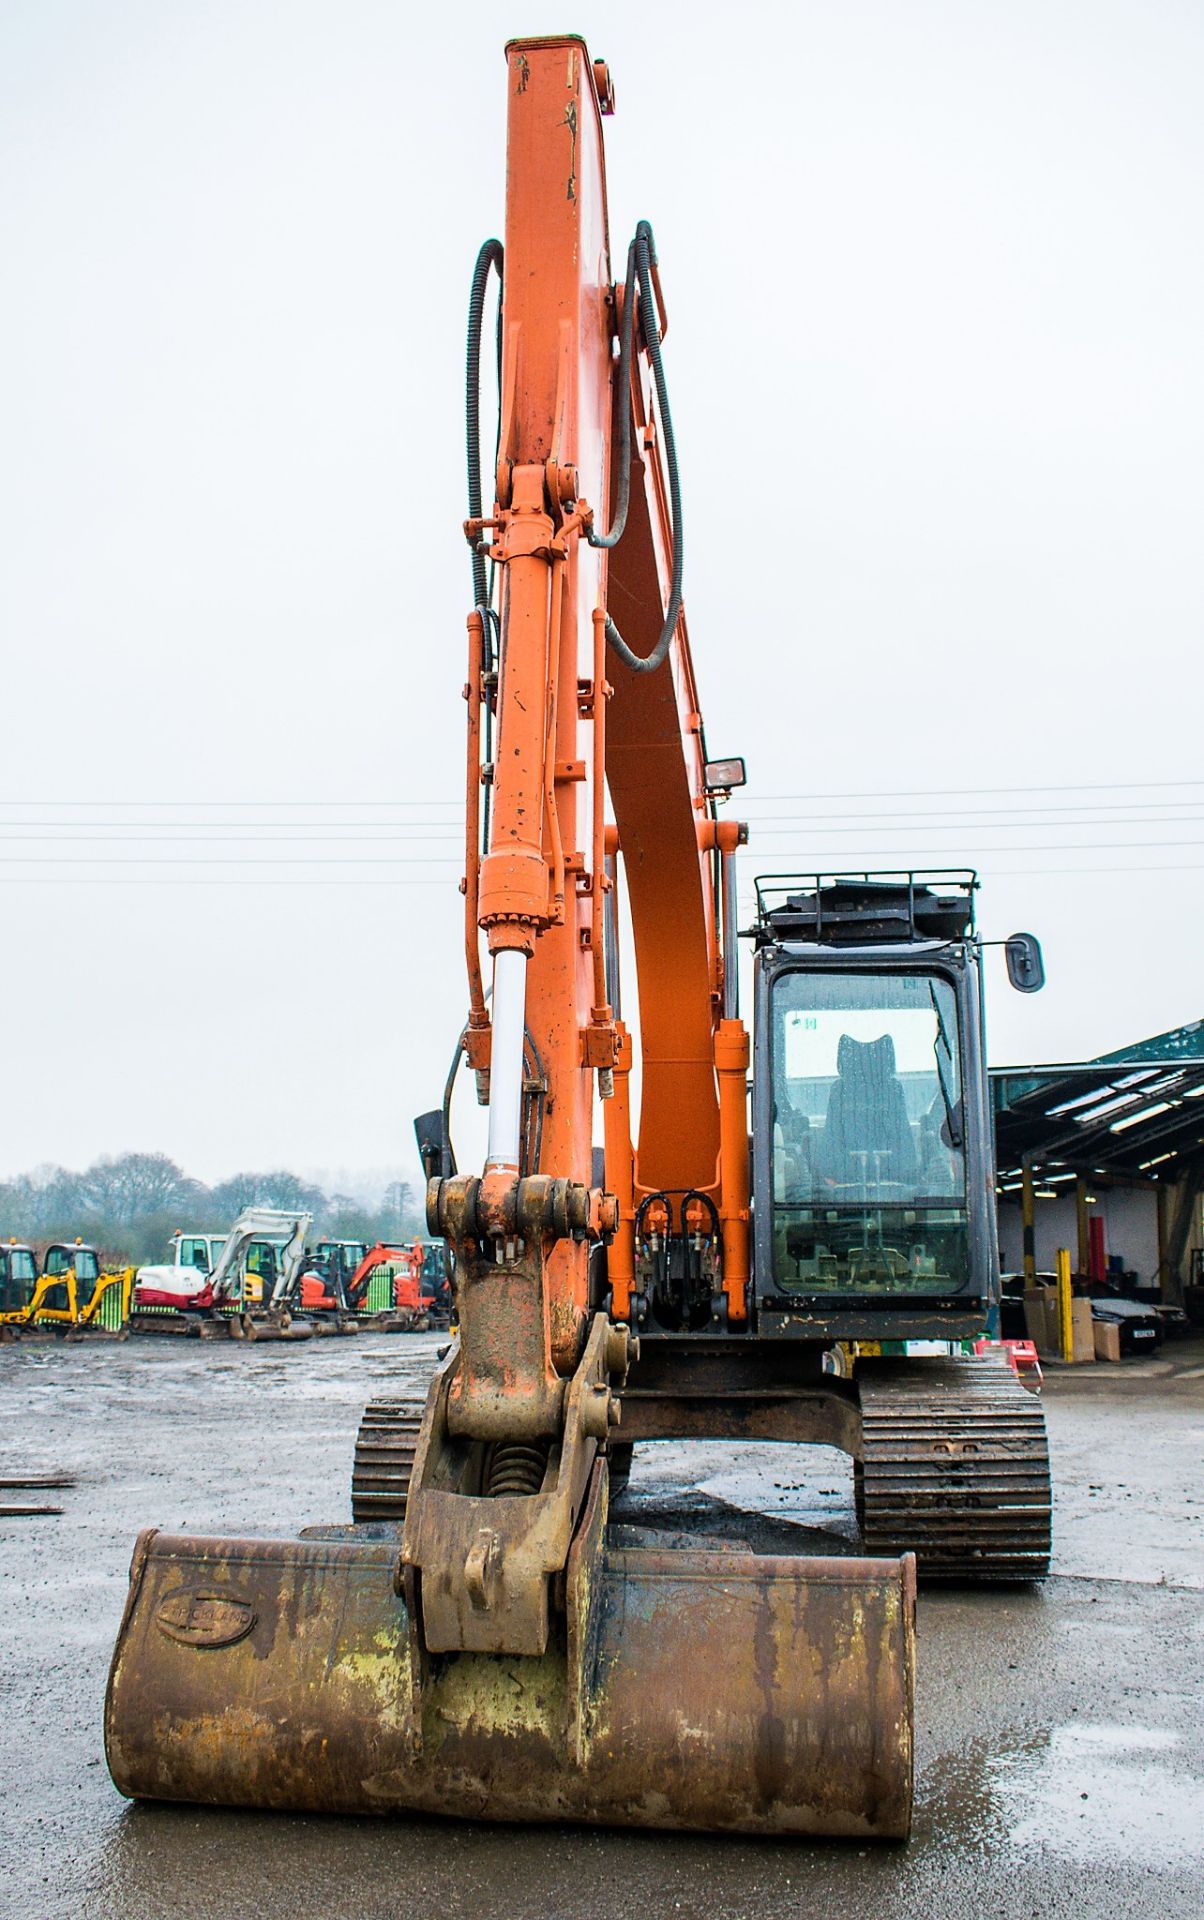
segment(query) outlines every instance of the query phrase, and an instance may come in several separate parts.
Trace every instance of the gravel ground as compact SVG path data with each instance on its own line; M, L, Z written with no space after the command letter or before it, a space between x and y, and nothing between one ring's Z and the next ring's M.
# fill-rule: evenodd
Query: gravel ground
M174 1531L289 1533L308 1523L345 1519L352 1444L360 1407L373 1393L426 1377L438 1337L364 1337L284 1348L172 1341L0 1348L1 1459L8 1470L62 1468L79 1476L73 1489L10 1498L61 1502L62 1516L0 1520L0 1913L24 1919L281 1916L594 1917L856 1915L861 1920L955 1920L955 1916L1199 1916L1204 1907L1204 1485L1204 1346L1177 1346L1158 1362L1057 1374L1046 1383L1057 1490L1055 1575L1036 1589L921 1594L917 1825L907 1849L773 1843L574 1830L515 1830L437 1822L384 1823L127 1805L110 1785L101 1750L101 1699L135 1531L151 1521ZM766 1534L812 1551L856 1548L849 1463L830 1450L659 1443L638 1453L626 1519L708 1526L755 1511Z

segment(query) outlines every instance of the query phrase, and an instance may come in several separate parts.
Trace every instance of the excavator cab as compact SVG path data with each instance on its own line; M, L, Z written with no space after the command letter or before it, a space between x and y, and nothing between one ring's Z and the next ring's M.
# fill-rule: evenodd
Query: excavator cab
M367 1252L366 1243L324 1239L303 1259L296 1287L296 1298L302 1312L311 1318L315 1331L329 1334L358 1332L354 1278Z
M430 1297L434 1312L447 1320L453 1311L451 1280L451 1269L447 1249L441 1240L429 1240L423 1245L421 1283L424 1296Z
M20 1316L32 1301L37 1282L37 1267L36 1256L30 1247L11 1240L0 1246L0 1320L11 1316Z
M247 1247L241 1278L241 1299L239 1304L246 1307L264 1307L271 1298L279 1276L280 1250L274 1241L266 1239L254 1239Z
M73 1244L53 1243L47 1249L43 1263L43 1278L53 1283L46 1290L38 1311L49 1319L70 1320L76 1319L92 1299L100 1276L99 1258L94 1248L77 1241Z
M817 880L807 892L758 883L753 1183L757 1193L756 1304L762 1331L831 1339L967 1338L980 1333L999 1294L991 1200L990 1126L981 1029L980 952L973 931L973 874Z
M348 1240L324 1240L319 1242L315 1251L318 1266L325 1281L330 1304L348 1311L354 1303L349 1300L348 1290L368 1251L367 1243Z
M177 1267L191 1267L201 1276L208 1276L222 1243L210 1235L178 1233L173 1239L171 1250Z

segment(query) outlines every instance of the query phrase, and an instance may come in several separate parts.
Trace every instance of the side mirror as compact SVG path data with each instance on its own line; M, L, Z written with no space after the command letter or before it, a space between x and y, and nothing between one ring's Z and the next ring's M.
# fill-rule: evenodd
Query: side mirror
M415 1118L414 1125L419 1154L425 1177L429 1180L448 1176L455 1171L455 1163L446 1131L442 1109L437 1109Z
M1010 983L1018 992L1031 993L1039 990L1045 985L1045 970L1040 943L1033 934L1021 932L1009 936L1005 943L1006 963Z

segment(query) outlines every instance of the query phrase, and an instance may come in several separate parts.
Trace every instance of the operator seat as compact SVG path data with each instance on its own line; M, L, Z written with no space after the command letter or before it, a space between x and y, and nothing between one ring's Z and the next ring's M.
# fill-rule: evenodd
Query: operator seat
M915 1146L902 1087L896 1073L893 1037L888 1034L864 1043L844 1033L838 1044L837 1077L830 1089L824 1136L824 1170L827 1179L837 1185L883 1182L913 1183L916 1172Z

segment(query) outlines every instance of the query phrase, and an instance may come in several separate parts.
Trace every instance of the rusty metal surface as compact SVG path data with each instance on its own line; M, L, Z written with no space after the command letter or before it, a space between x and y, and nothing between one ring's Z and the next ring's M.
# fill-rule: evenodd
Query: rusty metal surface
M686 1377L676 1390L661 1391L629 1386L622 1396L622 1437L624 1441L691 1438L776 1441L834 1446L854 1457L860 1454L862 1423L857 1401L835 1381L829 1386L805 1384L793 1389L758 1388L738 1389L725 1395L708 1386L696 1390Z
M449 1414L452 1429L479 1439L549 1438L561 1423L565 1381L579 1361L589 1325L583 1304L587 1244L618 1224L613 1198L576 1182L537 1174L522 1178L496 1169L483 1177L457 1176L428 1183L427 1221L454 1253L454 1286L463 1360L452 1386ZM581 1296L563 1294L565 1260L580 1268Z
M601 1441L619 1412L609 1387L610 1369L626 1367L627 1337L595 1315L578 1369L565 1387L563 1428L553 1445L538 1456L533 1479L525 1492L491 1493L483 1483L486 1460L482 1441L468 1441L451 1431L462 1347L454 1343L432 1387L427 1415L418 1438L406 1504L403 1558L410 1579L421 1579L423 1642L432 1651L542 1655L549 1640L553 1580L564 1572Z
M394 1585L395 1543L191 1540L150 1533L139 1540L106 1703L106 1751L115 1784L129 1797L359 1814L416 1811L515 1821L573 1820L605 1825L894 1838L909 1832L912 1784L911 1715L914 1662L914 1563L849 1560L802 1561L734 1552L592 1550L602 1515L591 1497L566 1620L541 1657L453 1655L413 1672L409 1614Z

